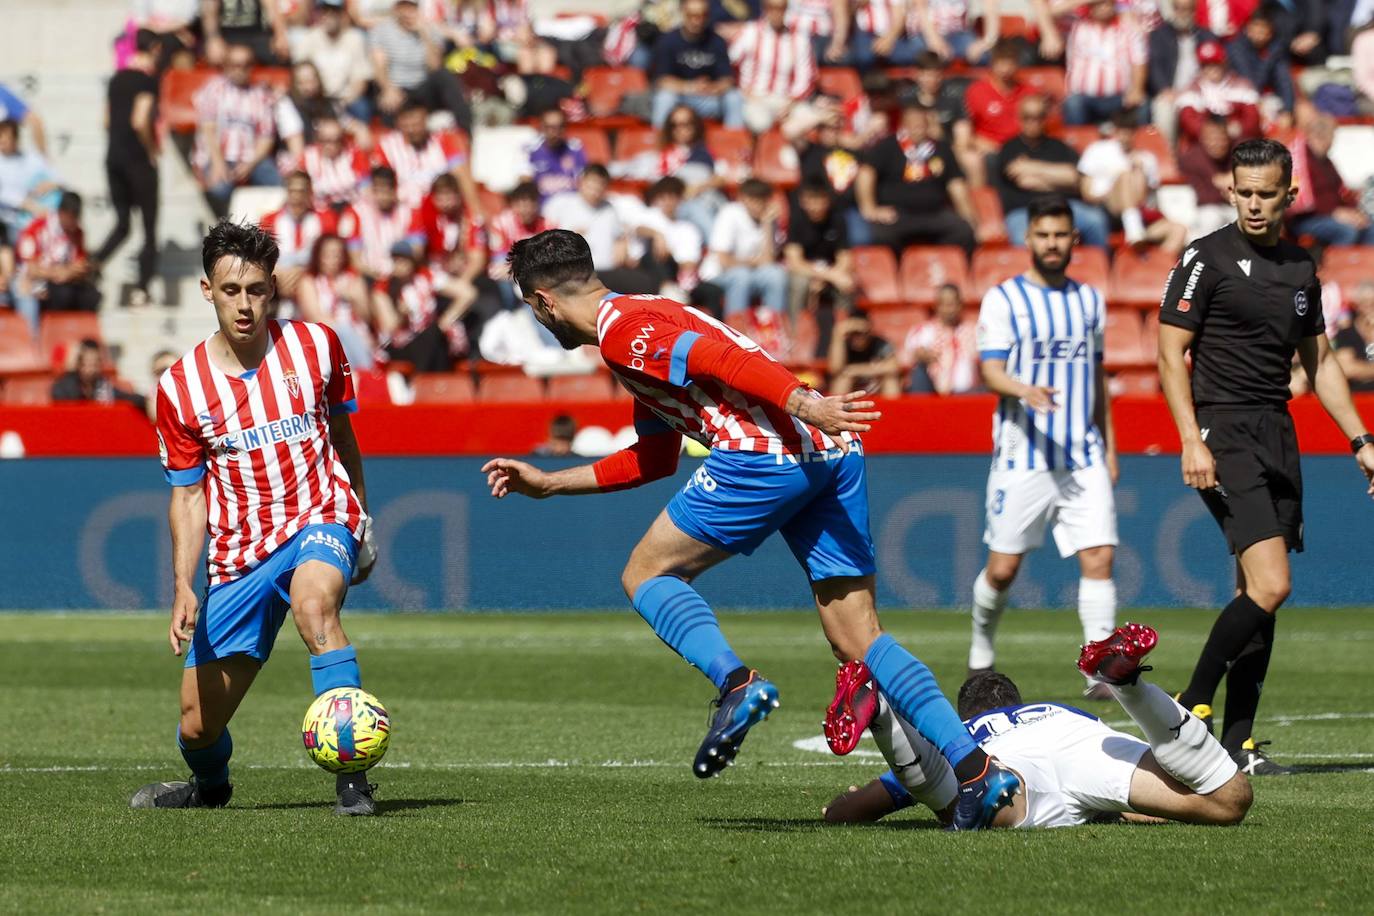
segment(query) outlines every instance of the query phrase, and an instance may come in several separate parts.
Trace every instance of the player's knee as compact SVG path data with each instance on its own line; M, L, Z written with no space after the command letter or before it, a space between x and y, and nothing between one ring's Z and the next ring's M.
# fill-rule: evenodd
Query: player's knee
M187 747L193 748L207 745L216 736L208 734L205 720L199 707L183 701L179 726L179 735L181 743Z
M998 591L1004 591L1012 585L1019 570L1019 557L990 558L986 566L984 575L987 582L992 588Z
M1287 600L1291 592L1291 578L1286 571L1277 570L1260 577L1254 577L1247 582L1246 591L1251 599L1267 611L1272 613Z
M1244 773L1238 773L1212 796L1216 824L1223 826L1235 826L1242 822L1253 802L1253 788Z
M1079 555L1081 573L1085 578L1100 579L1107 579L1111 577L1114 558L1114 549L1110 546L1102 546L1081 551Z
M319 631L328 622L337 619L338 611L335 603L329 600L324 595L309 595L294 600L292 606L292 612L298 627L303 630Z

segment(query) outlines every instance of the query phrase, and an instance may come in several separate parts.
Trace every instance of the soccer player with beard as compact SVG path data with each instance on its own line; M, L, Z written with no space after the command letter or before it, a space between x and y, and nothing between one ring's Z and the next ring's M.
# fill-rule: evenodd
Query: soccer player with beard
M187 641L177 744L193 776L187 781L154 783L137 790L130 803L133 808L223 807L232 795L228 766L233 747L227 725L266 659L289 609L309 652L314 694L340 687L361 687L357 655L340 625L339 613L349 585L366 579L377 556L369 531L361 456L348 415L357 409L350 368L337 337L328 326L269 318L278 248L271 236L257 227L220 221L204 239L202 293L215 309L219 329L171 366L158 382L156 419L162 463L172 492L169 512L175 593L168 638L174 656ZM341 774L336 778L337 815L371 815L376 809L364 774ZM207 560L208 586L202 600L192 587L206 532L211 537Z
M1071 208L1063 197L1050 196L1034 200L1028 208L1027 244L1033 261L1031 269L990 289L983 299L977 328L982 377L989 390L1001 396L994 425L994 455L987 486L985 542L989 549L986 565L974 581L972 641L968 661L970 673L994 667L993 637L1024 555L1042 545L1047 526L1052 529L1061 557L1077 555L1081 573L1077 605L1086 643L1105 638L1115 628L1116 590L1111 576L1118 530L1113 492L1119 469L1102 362L1106 308L1102 291L1066 276L1078 238ZM1092 695L1106 699L1105 688L1097 687Z
M633 446L594 463L549 473L522 461L496 457L483 467L494 497L593 494L637 486L674 473L685 434L711 451L635 548L621 577L633 606L666 644L709 678L719 690L718 707L692 768L698 778L716 775L733 760L747 732L778 705L778 688L742 662L723 636L715 615L691 583L697 576L736 554L751 554L772 532L779 531L807 573L826 636L841 663L836 700L827 714L827 730L856 740L877 709L875 681L896 711L947 757L959 782L954 827L980 829L1015 796L1019 781L978 748L925 665L880 630L874 596L875 553L869 532L866 475L860 433L880 416L862 391L829 398L809 389L749 339L697 310L654 296L613 294L596 276L587 240L568 230L550 230L514 244L510 257L513 278L536 317L567 348L597 345L606 364L634 397L634 421L640 438Z
M1309 252L1281 237L1284 214L1298 192L1292 185L1292 155L1281 143L1268 139L1244 141L1231 152L1232 198L1237 221L1192 243L1171 273L1162 299L1158 365L1162 387L1181 438L1183 483L1196 489L1219 525L1236 560L1236 594L1216 620L1180 702L1210 724L1214 694L1223 677L1228 681L1222 742L1247 774L1281 775L1292 771L1268 758L1251 733L1274 644L1277 611L1292 589L1288 552L1303 550L1302 485L1298 442L1288 409L1291 364L1296 351L1320 404L1349 440L1356 464L1374 495L1374 443L1352 401L1346 377L1327 340L1317 268ZM1191 351L1191 374L1184 358Z

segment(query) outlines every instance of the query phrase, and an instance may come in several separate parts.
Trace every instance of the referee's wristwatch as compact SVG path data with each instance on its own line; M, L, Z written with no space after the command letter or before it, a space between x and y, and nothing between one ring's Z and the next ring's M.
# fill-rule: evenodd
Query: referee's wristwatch
M1358 453L1365 445L1374 444L1374 434L1366 433L1352 439L1350 443L1352 453Z

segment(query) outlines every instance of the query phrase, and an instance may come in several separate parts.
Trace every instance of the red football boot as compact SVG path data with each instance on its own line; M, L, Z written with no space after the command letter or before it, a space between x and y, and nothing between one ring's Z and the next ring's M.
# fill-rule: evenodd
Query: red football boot
M1090 643L1082 647L1077 666L1083 674L1100 682L1117 685L1133 683L1141 671L1150 669L1142 667L1141 662L1156 647L1158 640L1157 630L1145 625L1126 623L1104 639Z
M866 664L859 659L842 664L836 675L836 696L827 709L823 724L825 737L833 753L843 756L853 751L878 711L878 695L877 686Z

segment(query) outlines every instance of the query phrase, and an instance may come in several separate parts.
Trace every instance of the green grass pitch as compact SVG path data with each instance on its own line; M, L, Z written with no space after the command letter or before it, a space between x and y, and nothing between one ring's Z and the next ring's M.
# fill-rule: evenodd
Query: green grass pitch
M330 815L333 780L307 763L297 729L310 696L306 656L290 625L233 724L235 800L223 811L130 812L126 799L138 785L184 772L173 745L179 663L167 654L165 616L0 616L0 661L11 723L0 751L0 910L7 912L723 912L1247 912L1369 912L1374 894L1374 839L1369 802L1374 786L1374 701L1369 674L1374 612L1286 609L1259 726L1278 759L1308 767L1300 776L1258 782L1250 819L1239 828L1097 826L1053 831L952 835L935 830L928 812L907 812L877 826L838 828L819 823L820 807L840 790L881 771L871 757L839 759L794 746L816 736L835 670L813 614L722 615L738 653L781 685L782 707L750 736L735 767L716 780L697 781L688 767L706 722L710 685L670 653L634 614L469 616L350 616L346 625L359 646L365 683L393 712L394 738L386 761L373 772L384 817L343 821ZM1013 611L1002 623L1000 666L1019 681L1028 699L1077 702L1075 614ZM884 623L954 691L963 673L968 618L954 613L887 610ZM1125 615L1162 629L1153 678L1168 688L1183 682L1213 614L1153 610ZM1095 706L1111 722L1125 719L1114 703Z

